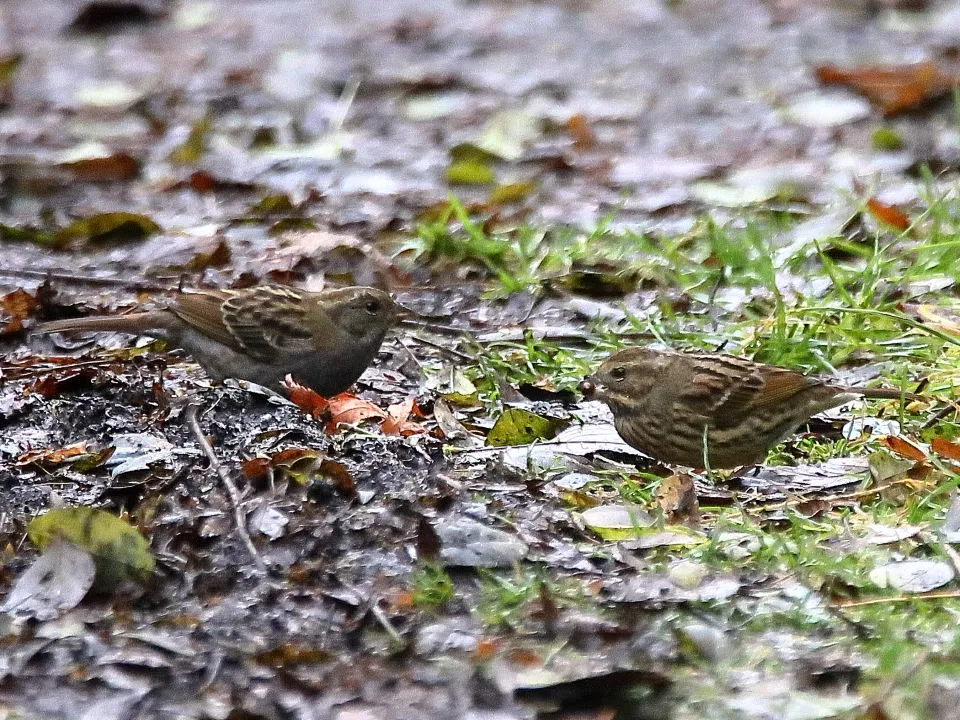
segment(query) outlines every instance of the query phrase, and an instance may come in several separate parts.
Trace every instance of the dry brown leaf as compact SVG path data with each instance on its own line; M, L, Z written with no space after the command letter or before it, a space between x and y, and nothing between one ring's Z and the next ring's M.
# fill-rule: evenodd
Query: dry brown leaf
M931 442L931 449L936 453L941 456L952 460L956 460L960 461L960 444L946 440L942 438L934 438Z
M869 212L878 220L898 230L904 231L909 228L911 222L908 216L897 206L884 203L872 197L866 201L866 206Z
M18 332L24 328L23 322L38 306L38 298L19 288L0 297L0 335Z
M957 84L958 79L954 74L945 72L932 62L924 62L915 64L899 66L863 66L845 70L832 65L818 66L815 71L818 80L825 85L842 85L853 88L864 96L888 116L915 109L948 93Z
M926 455L922 450L911 443L901 438L891 435L884 436L883 442L886 447L895 453L909 460L920 462L926 460Z
M699 525L699 506L693 479L687 474L675 474L666 478L662 481L657 494L658 502L667 521L671 523L692 526Z
M425 428L419 423L409 420L410 416L422 418L423 415L416 403L415 398L412 396L403 402L389 406L386 417L381 426L381 431L385 434L394 434L406 436L425 432Z

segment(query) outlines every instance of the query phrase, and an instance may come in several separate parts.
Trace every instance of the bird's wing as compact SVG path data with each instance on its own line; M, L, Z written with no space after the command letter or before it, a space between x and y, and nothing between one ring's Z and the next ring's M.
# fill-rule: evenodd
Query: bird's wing
M199 291L179 294L174 302L170 304L169 309L188 325L205 335L227 346L238 350L242 348L237 340L224 323L222 306L227 299L226 293L215 291Z
M692 409L714 420L716 426L722 428L736 425L748 415L785 401L818 382L795 371L762 365L739 358L723 356L712 356L701 361L694 361L691 382L681 395L681 399Z
M279 286L264 286L232 294L223 304L224 323L236 340L248 354L259 359L270 360L280 352L307 352L313 347L311 328L308 323L308 307L304 295L292 289Z
M270 363L279 352L293 352L310 349L312 335L304 319L306 310L302 295L293 290L276 286L265 286L250 289L194 292L181 294L170 309L186 323L205 335L256 360Z

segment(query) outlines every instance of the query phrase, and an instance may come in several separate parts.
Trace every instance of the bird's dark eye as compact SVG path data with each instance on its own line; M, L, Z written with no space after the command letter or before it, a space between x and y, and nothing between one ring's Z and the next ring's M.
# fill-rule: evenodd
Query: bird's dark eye
M609 374L611 378L617 381L621 381L625 379L626 375L626 370L623 366L619 366L612 369Z
M365 308L368 313L373 314L378 313L380 309L380 305L379 301L375 300L368 300L365 304Z

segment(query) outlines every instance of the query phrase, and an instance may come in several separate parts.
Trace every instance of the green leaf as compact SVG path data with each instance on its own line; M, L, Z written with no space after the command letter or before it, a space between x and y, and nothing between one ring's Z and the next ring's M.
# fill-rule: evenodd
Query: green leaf
M531 182L516 182L506 184L499 186L490 192L487 200L489 204L500 205L513 203L521 201L536 189L536 184Z
M472 143L461 143L451 148L449 152L452 163L474 163L484 165L489 165L499 160L497 155Z
M555 435L557 428L557 422L520 408L509 408L502 413L487 436L486 446L501 446L524 445L539 439L549 439Z
M22 63L23 55L19 53L0 57L0 85L6 84L10 83L15 73Z
M903 137L893 128L884 126L874 130L871 135L871 143L874 149L882 151L893 151L902 149L904 145Z
M464 161L451 164L447 169L445 174L448 182L455 185L488 184L494 182L495 178L493 171L486 165L477 162L469 161Z
M171 163L179 165L190 165L199 162L206 147L207 139L212 123L210 115L206 114L194 123L186 140L170 152L168 158Z
M57 248L62 247L65 243L57 239L57 234L53 232L29 226L17 227L4 224L0 224L0 240L16 242L30 242L39 245Z
M104 511L88 507L53 509L33 519L28 526L28 537L41 551L58 538L66 540L90 553L96 562L98 584L109 586L125 578L144 579L154 570L155 562L147 541L135 528L120 518Z
M55 234L56 243L65 244L74 239L81 239L89 242L128 241L142 240L160 231L160 226L149 218L141 214L125 212L108 212L77 220L65 227Z

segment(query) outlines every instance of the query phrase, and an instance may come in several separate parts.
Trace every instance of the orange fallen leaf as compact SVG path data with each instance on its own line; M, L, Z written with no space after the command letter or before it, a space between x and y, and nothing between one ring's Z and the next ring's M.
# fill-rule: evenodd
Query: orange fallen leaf
M475 659L479 662L487 662L491 660L495 657L499 650L500 641L493 638L480 638L477 642L473 654Z
M915 109L948 93L958 82L958 77L952 73L944 72L932 61L901 66L863 66L845 70L831 65L819 66L815 70L818 80L825 85L845 85L859 92L888 116Z
M387 434L397 434L405 436L426 431L419 423L409 420L409 416L424 417L412 397L401 403L389 407L386 411L366 400L348 393L342 393L330 398L324 398L311 389L299 384L288 375L284 381L290 400L306 413L325 422L325 430L333 435L341 425L352 425L371 419L381 420L381 431Z
M534 650L527 648L513 648L507 651L506 656L511 662L517 665L528 667L540 667L544 665L544 660L542 656Z
M271 466L270 459L261 457L254 457L243 461L241 468L244 476L249 480L261 480L267 477Z
M17 332L23 329L23 321L38 305L37 299L22 289L19 288L0 297L0 335Z
M565 129L568 135L573 139L575 148L579 150L586 150L592 148L595 142L595 137L593 131L586 118L583 114L576 114L567 119L565 125Z
M911 222L908 216L897 206L881 202L875 198L871 197L866 202L866 206L868 210L876 219L901 231L905 230L910 226Z
M32 464L60 464L72 458L87 454L88 450L86 441L82 441L60 448L36 450L22 453L16 460L16 465L21 466Z
M940 456L945 457L952 460L956 460L960 461L960 444L949 441L942 438L934 438L931 442L931 449Z
M120 152L109 156L85 158L62 164L62 167L70 171L78 182L100 183L111 183L130 179L136 177L140 171L140 162L128 153Z
M341 424L350 425L358 423L371 418L386 419L387 415L382 409L364 399L346 393L342 393L329 399L329 408L330 418L327 423L328 430L333 431Z
M887 435L883 441L885 446L895 453L909 460L918 461L922 461L926 460L926 456L924 452L911 443L897 436Z
M317 419L328 410L329 406L328 400L311 389L296 382L291 375L287 375L283 383L288 392L290 400L299 408L307 414Z
M385 434L395 434L406 436L425 432L425 428L420 424L408 419L411 414L417 417L423 418L413 396L402 402L391 406L387 409L387 415L381 426L381 431Z

